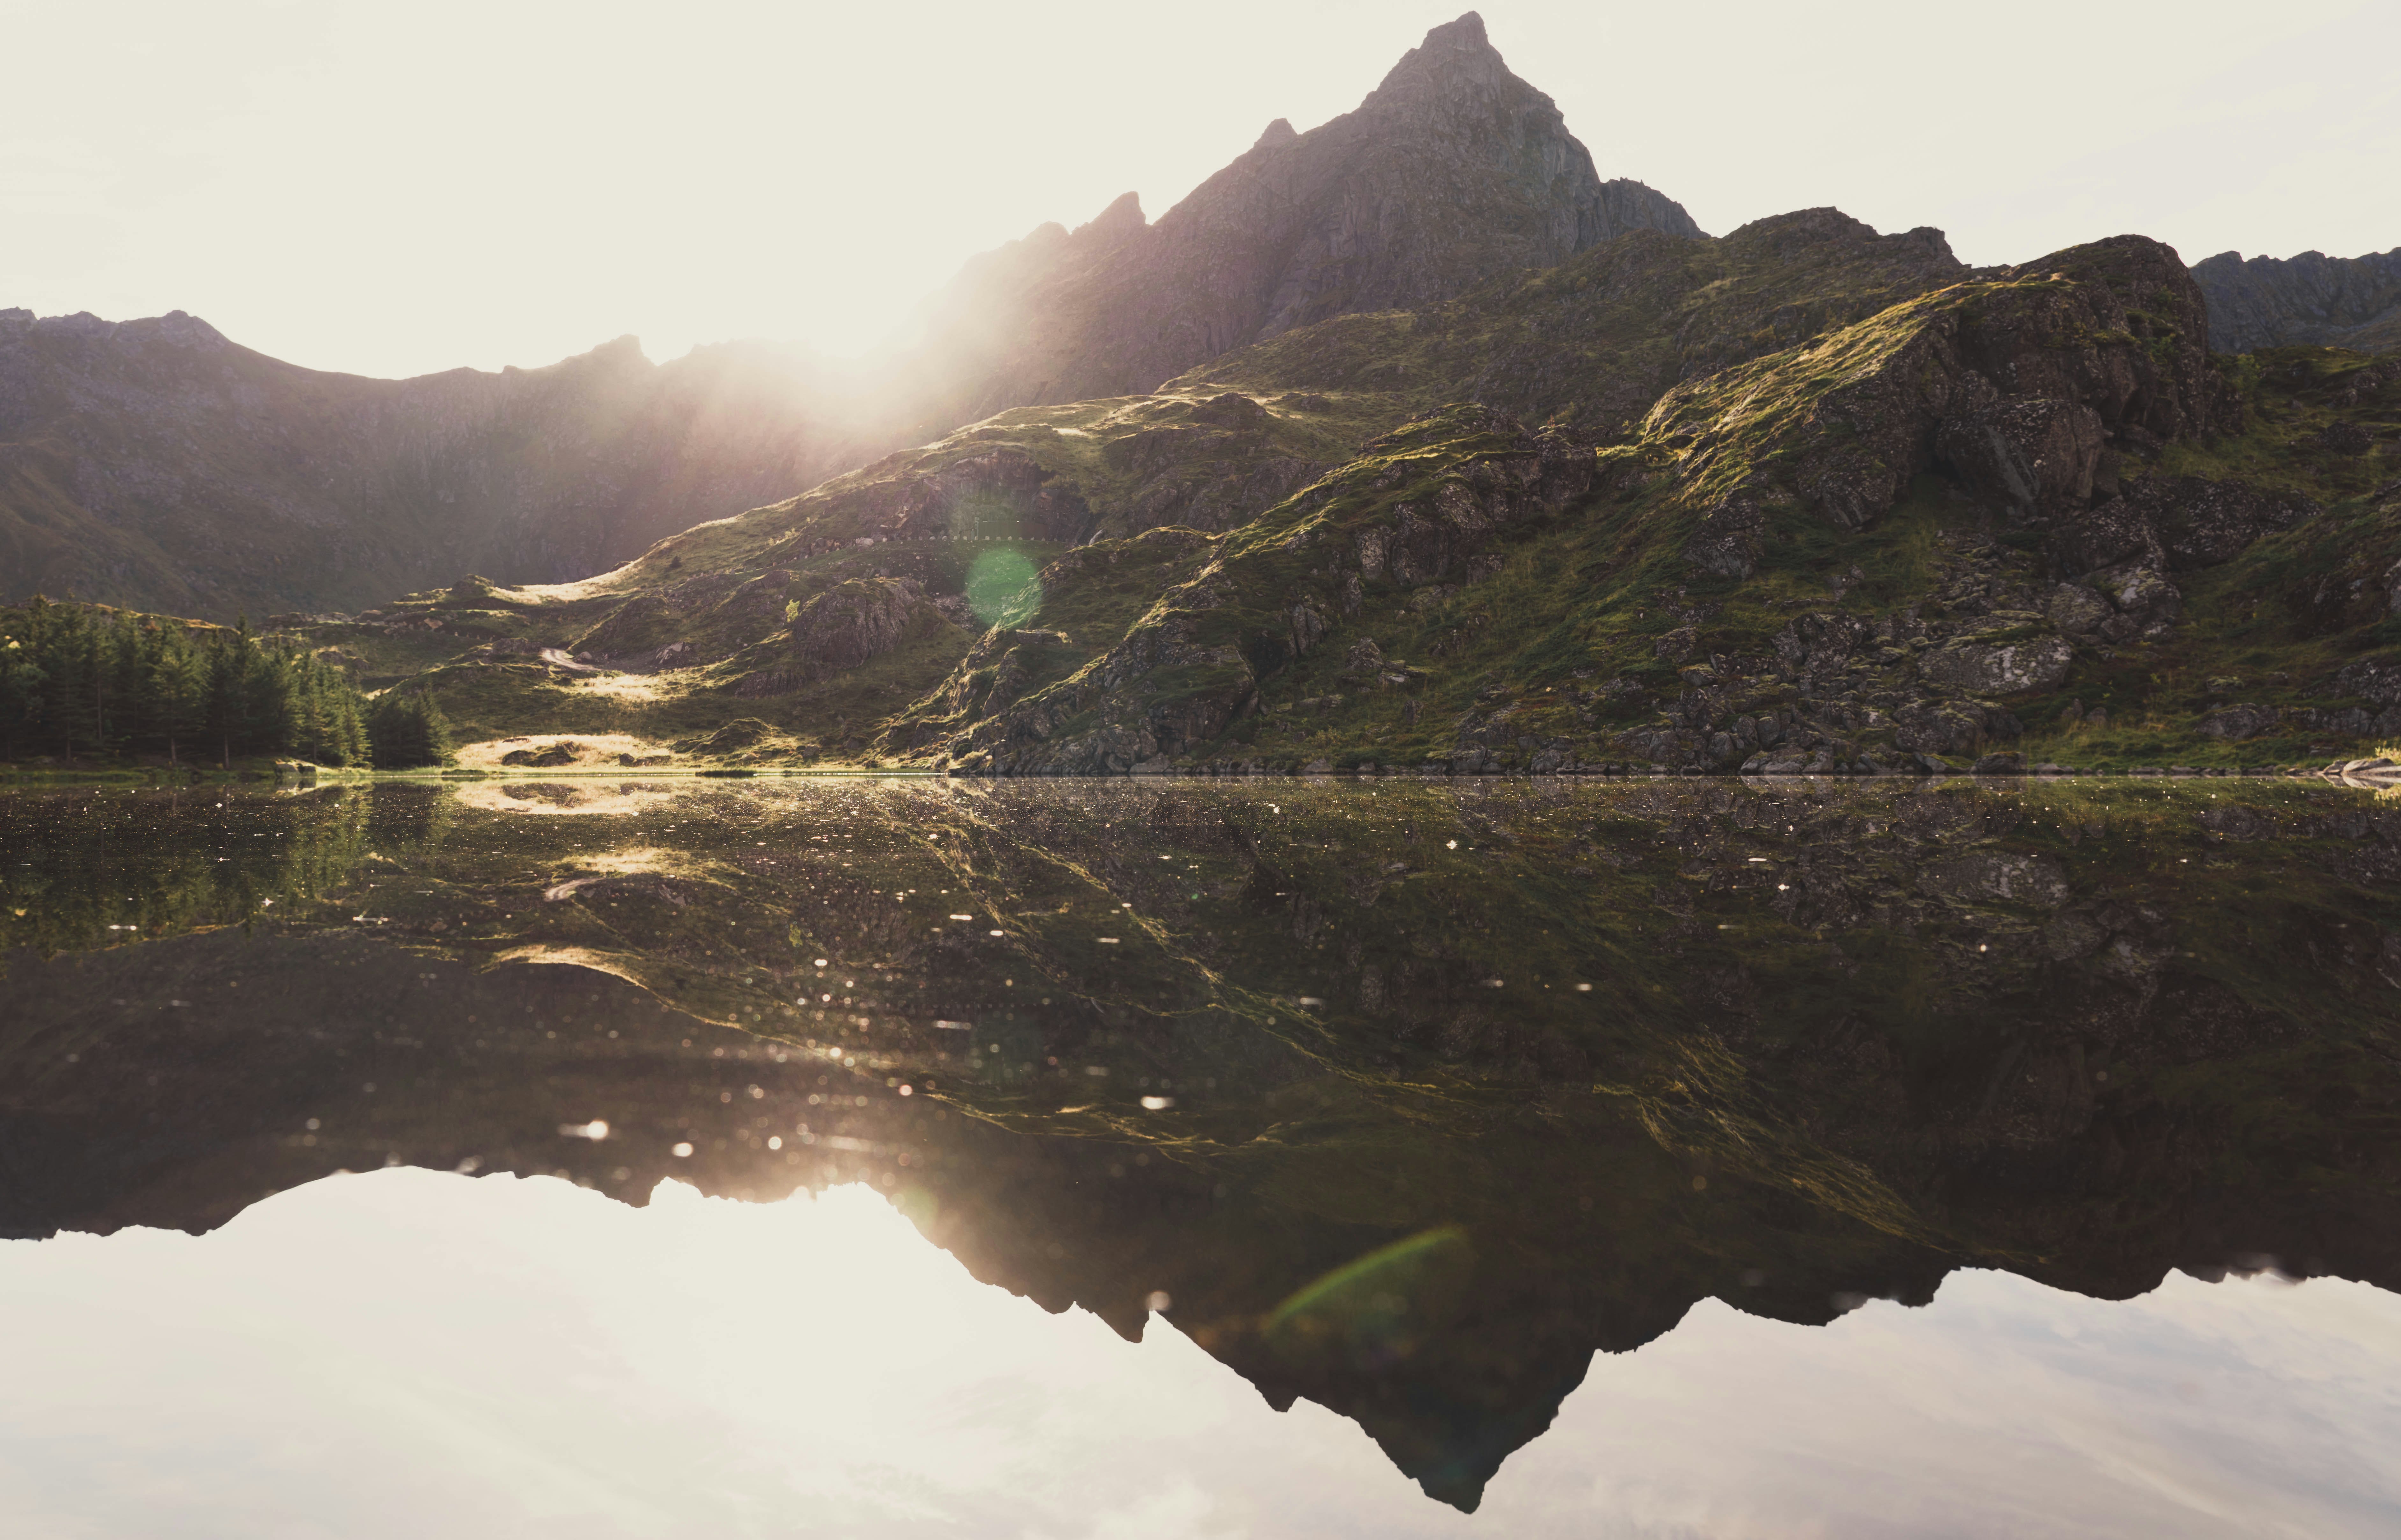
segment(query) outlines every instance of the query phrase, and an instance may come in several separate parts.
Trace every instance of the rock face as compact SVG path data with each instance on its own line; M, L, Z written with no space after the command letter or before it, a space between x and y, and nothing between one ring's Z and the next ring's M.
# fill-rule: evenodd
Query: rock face
M1280 119L1245 153L1146 228L1130 197L1073 236L1038 230L1009 261L975 275L951 296L936 350L974 351L968 333L999 334L982 370L959 383L950 418L963 421L1017 403L1066 401L1139 392L1230 350L1339 314L1414 307L1447 298L1500 273L1551 265L1636 227L1691 237L1702 233L1679 204L1638 182L1601 179L1586 148L1568 131L1552 100L1511 73L1473 11L1429 33L1356 110L1302 134Z
M922 596L916 584L906 580L849 581L812 599L792 623L790 634L794 652L808 662L831 668L857 667L898 645Z
M809 598L791 621L782 639L762 649L772 654L763 660L752 653L746 661L761 663L732 684L733 694L748 698L775 695L866 664L899 647L921 619L934 625L946 624L925 599L921 585L908 578L847 579Z
M2401 249L2353 258L2331 258L2312 250L2285 260L2260 256L2245 260L2236 252L2222 253L2195 265L2191 273L2209 300L2211 346L2220 351L2238 352L2295 344L2319 344L2377 353L2401 347Z
M1919 659L1920 677L1932 684L1954 686L1978 694L1997 695L2054 689L2065 680L2073 661L2073 648L2065 640L2056 637L2023 643L1993 646L1968 644L1928 651Z
M1667 392L1645 420L1645 435L1689 448L1678 474L1706 512L1685 550L1695 570L1718 577L1747 577L1757 566L1767 515L1795 507L1845 532L1873 527L1922 473L1942 469L2018 521L2078 527L2095 498L2115 494L2118 447L2240 431L2241 403L2202 344L2207 316L2202 296L2168 246L2129 235L2063 252L2010 272L1983 292L1957 286L1832 335L1819 349L1790 351Z

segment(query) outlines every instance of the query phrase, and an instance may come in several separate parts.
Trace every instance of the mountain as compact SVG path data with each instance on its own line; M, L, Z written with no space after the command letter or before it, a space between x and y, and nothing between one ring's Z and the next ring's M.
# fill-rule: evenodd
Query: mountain
M1718 241L1630 230L1551 268L1493 281L1442 305L1329 318L1214 360L1148 393L1012 410L830 481L799 498L684 532L611 573L537 592L461 582L313 632L380 683L416 678L473 734L631 732L687 763L885 760L996 775L1183 768L1637 769L1908 772L1968 766L2283 765L2401 740L2401 364L2319 347L2213 356L2205 296L2172 249L2127 235L2000 270L1965 270L1933 230L1885 236L1828 209L1762 220Z
M1551 99L1511 73L1474 11L1429 32L1354 111L1301 134L1278 118L1247 151L1148 227L1131 193L1071 237L1048 226L1002 262L972 268L937 306L932 350L963 378L940 412L944 427L1016 406L1138 392L1231 350L1340 314L1419 308L1520 269L1548 268L1632 228L1695 238L1702 233L1681 205L1636 181L1602 181L1585 146L1570 133Z
M705 349L669 365L652 365L630 337L543 369L461 370L394 382L303 369L240 347L186 314L115 324L88 315L44 319L0 309L0 598L41 591L229 621L238 611L352 609L439 574L496 570L529 581L576 576L608 565L691 523L781 497L860 457L848 435L862 432L838 371L805 356L754 344Z
M372 688L424 688L482 749L512 736L624 734L639 763L899 763L989 775L1218 767L1864 772L2177 764L2258 769L2401 743L2401 361L2317 343L2214 353L2210 284L2269 270L2119 235L2007 268L1967 269L1931 228L1884 235L1832 209L1803 210L1706 238L1671 203L1598 176L1547 100L1507 71L1472 14L1428 34L1356 111L1305 135L1278 130L1152 226L1128 199L1073 233L1054 227L969 263L912 351L871 381L799 368L700 419L700 364L652 370L622 347L528 376L445 376L394 386L307 375L245 353L247 375L177 361L237 351L194 322L19 326L70 351L43 431L89 453L51 458L46 482L157 508L158 543L206 533L220 562L259 562L228 528L262 502L328 547L365 507L381 572L414 559L440 584L305 631ZM617 540L779 476L848 464L803 494L682 529L597 576L541 583L575 570L550 532L600 527ZM2341 320L2378 304L2371 268L2353 265L2318 309ZM248 505L173 471L197 457L257 484ZM464 537L435 495L458 483L479 489Z
M2212 348L2230 353L2298 344L2337 346L2372 353L2401 349L2401 249L2353 258L2330 258L2312 250L2284 261L2262 256L2245 260L2236 252L2222 253L2195 265L2191 272L2209 301Z
M1442 302L1502 275L1551 266L1629 228L1699 234L1679 205L1634 182L1603 182L1549 99L1510 73L1472 13L1431 33L1355 111L1302 135L1282 123L1152 226L1131 193L1072 234L1054 224L972 261L926 309L916 342L845 366L761 344L729 344L653 366L628 337L546 368L380 381L300 369L243 349L183 313L124 323L0 310L0 601L41 591L226 621L238 612L346 611L472 571L511 584L574 580L620 563L677 530L788 497L882 454L1010 406L1142 391L1232 348L1338 315Z

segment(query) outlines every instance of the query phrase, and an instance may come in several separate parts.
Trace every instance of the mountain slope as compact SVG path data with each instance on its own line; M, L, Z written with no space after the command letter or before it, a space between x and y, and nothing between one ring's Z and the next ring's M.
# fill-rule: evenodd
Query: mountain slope
M797 608L847 581L913 584L916 602L948 615L949 640L915 655L912 696L931 688L1008 603L971 600L971 590L1013 571L1012 589L1072 545L1124 554L1111 598L1058 602L1090 613L1073 643L1049 653L1036 675L1111 642L1195 550L1192 535L1236 529L1357 455L1360 445L1465 394L1577 434L1623 431L1677 379L1767 351L1957 280L1964 272L1933 230L1885 237L1832 210L1815 210L1757 222L1721 241L1630 231L1553 270L1499 281L1449 306L1336 319L1228 356L1153 394L1017 409L832 480L801 498L675 536L626 567L569 586L513 594L465 584L316 629L385 680L436 663L538 679L530 650L563 647L653 678L644 690L659 731L674 736L715 723L693 690L753 703L797 690L768 711L836 753L855 734L843 724L886 716L830 677L790 655L816 643L766 638L786 617L758 583ZM486 698L459 679L452 710L496 731L539 728L592 687L563 679L550 706L505 690ZM528 650L479 663L495 642Z
M2195 265L2191 272L2207 296L2211 314L2211 346L2227 353L2298 344L2340 346L2369 353L2401 349L2401 247L2390 252L2352 258L2332 258L2310 251L2285 260L2258 256L2245 261L2235 252L2222 253Z
M2331 350L2284 350L2229 364L2206 351L2206 301L2172 250L2123 236L1996 272L1964 274L1930 231L1884 238L1830 211L1806 211L1706 241L1634 231L1556 268L1419 311L1337 318L1226 357L1155 393L1011 411L775 506L679 534L617 572L555 591L430 593L317 634L393 676L424 666L451 715L479 731L646 731L700 760L899 759L988 774L1362 763L1451 771L1588 766L1917 772L1940 763L2251 764L2366 749L2401 735L2401 481L2385 442L2401 433L2401 367ZM635 681L618 687L528 659L546 646Z
M610 564L689 524L783 496L860 457L844 435L857 425L824 367L763 346L703 350L668 366L651 365L629 337L543 369L448 373L393 382L302 369L240 347L188 315L111 324L89 316L44 319L0 310L0 598L45 591L223 620L240 611L347 609L464 569L501 571L522 579L571 577Z

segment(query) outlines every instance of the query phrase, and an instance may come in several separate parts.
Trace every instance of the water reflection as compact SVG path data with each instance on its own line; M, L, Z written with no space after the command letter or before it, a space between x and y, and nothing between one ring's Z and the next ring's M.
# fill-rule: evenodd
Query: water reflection
M2337 789L2213 782L2129 788L1640 783L1310 784L541 783L212 799L83 792L0 797L14 952L0 985L0 1223L8 1234L220 1226L260 1198L341 1167L554 1173L638 1203L667 1176L743 1199L863 1179L978 1278L1141 1338L1151 1308L1280 1409L1312 1402L1353 1420L1433 1496L1472 1509L1501 1463L1544 1433L1599 1352L1625 1354L1693 1319L1857 1325L1869 1299L1923 1302L1963 1265L2109 1299L2272 1258L2287 1272L2394 1283L2401 809Z
M548 1178L479 1180L400 1169L319 1181L257 1205L207 1238L144 1231L0 1246L0 1489L16 1533L100 1534L323 1533L365 1537L456 1533L1096 1536L1586 1534L2381 1535L2397 1517L2401 1301L2353 1284L2171 1280L2143 1299L2111 1306L1992 1271L1954 1272L1927 1309L1873 1302L1826 1327L1791 1327L1705 1300L1667 1338L1598 1364L1546 1435L1509 1461L1473 1519L1416 1495L1353 1424L1304 1400L1281 1416L1180 1332L1154 1328L1131 1346L1083 1312L1056 1314L976 1281L860 1187L775 1205L705 1200L670 1182L639 1212Z

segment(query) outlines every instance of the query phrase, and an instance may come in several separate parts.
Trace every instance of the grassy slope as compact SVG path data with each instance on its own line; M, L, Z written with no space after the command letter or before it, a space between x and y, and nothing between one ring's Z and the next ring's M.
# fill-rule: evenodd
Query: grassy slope
M683 738L740 716L765 720L789 756L940 758L975 730L1000 669L1053 738L1132 717L1095 681L1128 640L1174 630L1201 650L1254 647L1303 598L1333 626L1316 648L1269 671L1255 704L1185 759L1404 765L1459 752L1461 720L1507 706L1515 730L1577 762L1641 761L1616 735L1675 725L1678 702L1714 689L1719 714L1811 709L1767 664L1777 638L1798 615L1878 616L2039 584L2032 544L1935 476L1922 477L1865 531L1771 504L1756 571L1740 581L1697 575L1679 554L1714 499L1839 440L1815 415L1829 395L1892 364L1936 320L2061 282L2050 274L1962 277L1936 240L1875 236L1827 212L1762 222L1720 241L1682 241L1639 231L1549 271L1504 281L1430 311L1343 317L1230 355L1149 395L1013 411L829 483L800 499L685 531L618 571L563 588L420 595L324 634L380 681L425 668L469 735L612 730ZM2393 643L2381 617L2299 603L2299 588L2377 578L2394 557L2389 455L2331 454L2316 436L2339 419L2390 433L2396 392L2345 392L2365 359L2307 348L2224 364L2249 405L2239 437L2175 444L2127 474L2228 475L2313 495L2328 513L2217 568L2178 575L2186 615L2168 639L2083 656L2059 691L1998 702L2025 725L2028 757L2088 764L2279 763L2341 745L2307 732L2235 744L2196 736L2191 723L2212 703L2325 704L2331 670L2362 650ZM761 700L732 690L776 644L772 625L736 635L705 601L662 618L647 639L693 644L680 666L605 689L529 662L464 656L498 637L569 649L625 598L789 571L793 604L850 577L912 577L934 598L963 594L977 558L1004 548L1048 571L1003 616L954 604L900 650L842 680ZM1370 582L1351 612L1312 538L1339 543L1431 498L1502 451L1438 406L1469 392L1526 418L1622 442L1598 453L1600 490L1570 512L1515 523L1491 541L1479 580L1408 588ZM1245 477L1269 462L1335 467L1232 527L1135 541L1146 499ZM1243 690L1239 667L1200 664L1153 672L1147 704ZM1897 659L1859 678L1860 711L1910 684ZM1391 687L1348 664L1364 639L1409 677ZM2053 728L2070 700L2110 712L2107 730ZM2004 615L1983 629L1955 616L1956 636L1996 643L2026 632ZM1035 483L1082 510L1074 529L1035 505ZM1056 636L991 639L970 659L986 619ZM1232 391L1250 399L1236 419L1212 419L1211 401ZM1872 724L1841 737L1859 752L1889 749ZM1431 414L1406 444L1373 443L1409 418ZM929 495L940 508L934 526L895 511ZM1034 469L1001 486L981 470L998 460ZM1536 750L1502 743L1500 762L1526 763Z

